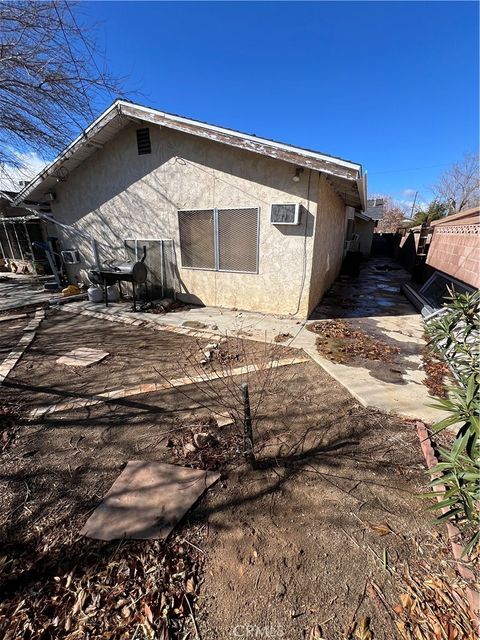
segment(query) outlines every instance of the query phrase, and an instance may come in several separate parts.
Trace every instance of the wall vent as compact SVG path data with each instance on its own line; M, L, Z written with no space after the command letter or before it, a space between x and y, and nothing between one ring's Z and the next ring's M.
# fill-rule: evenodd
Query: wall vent
M271 204L271 224L280 225L298 225L300 222L300 204Z
M150 133L149 128L136 129L138 154L140 155L149 154L151 153L151 148Z

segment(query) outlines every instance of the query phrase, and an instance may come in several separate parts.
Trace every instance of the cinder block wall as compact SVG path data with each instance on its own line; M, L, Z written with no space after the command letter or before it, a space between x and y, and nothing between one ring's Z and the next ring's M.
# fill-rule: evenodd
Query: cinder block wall
M480 224L454 226L436 226L427 257L427 264L432 267L477 288L480 288Z

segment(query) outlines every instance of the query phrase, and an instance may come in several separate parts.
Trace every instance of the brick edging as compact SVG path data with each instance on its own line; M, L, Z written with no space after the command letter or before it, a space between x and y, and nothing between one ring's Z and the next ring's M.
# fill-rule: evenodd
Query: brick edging
M12 350L0 365L0 385L1 385L13 369L35 337L36 331L42 321L45 317L45 309L36 310L34 318L23 328L24 334L17 343L16 348Z
M459 539L460 533L459 529L449 521L446 526L457 570L460 576L469 582L475 582L475 574L465 566L462 560L463 546L455 541ZM433 468L438 462L425 424L417 420L416 425L417 432L424 457L429 470ZM464 590L469 607L472 622L478 633L480 631L480 593L467 585ZM444 485L437 485L433 488L438 493L437 500L440 502L445 489ZM443 507L440 511L444 514L448 512L448 507Z
M102 312L97 312L86 309L66 306L61 306L60 310L68 313L77 314L102 320L128 325L146 328L156 331L175 333L196 338L204 338L207 340L220 340L222 336L216 331L198 330L190 328L157 323L146 317L142 319L126 317L122 314L115 315Z

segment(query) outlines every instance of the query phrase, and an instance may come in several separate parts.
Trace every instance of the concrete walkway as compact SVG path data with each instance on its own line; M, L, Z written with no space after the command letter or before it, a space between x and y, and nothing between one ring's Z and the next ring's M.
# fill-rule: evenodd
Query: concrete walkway
M44 282L52 279L51 276L43 277L38 278L32 275L14 274L9 272L7 273L0 273L0 313L37 304L40 305L59 295L44 291Z
M425 344L421 317L400 292L400 285L411 276L395 263L383 258L374 258L363 265L358 279L340 276L332 289L317 308L309 321L235 310L206 307L186 307L168 314L136 313L130 312L128 303L110 304L107 309L104 305L85 302L74 302L61 307L64 311L81 312L95 317L134 324L147 323L158 329L213 339L226 335L235 335L253 340L272 343L277 338L280 344L303 350L327 372L350 391L363 406L370 406L405 417L431 423L441 418L442 414L428 405L433 402L423 382L424 376L421 353ZM337 364L321 356L316 347L316 334L307 328L313 323L332 318L345 318L368 335L390 345L400 347L400 354L390 363L364 362L365 366L354 364Z
M392 363L364 361L360 364L337 364L321 356L315 346L316 335L306 328L292 341L291 346L302 348L335 379L342 384L365 406L370 406L408 418L418 419L428 423L437 421L443 417L443 413L429 406L434 401L423 382L425 375L423 368L422 351L425 346L423 322L421 316L400 292L401 285L410 279L410 275L395 262L382 257L372 259L363 265L358 278L339 277L333 288L316 309L307 325L327 319L341 318L346 320L367 335L380 342L399 349L401 353L392 357Z

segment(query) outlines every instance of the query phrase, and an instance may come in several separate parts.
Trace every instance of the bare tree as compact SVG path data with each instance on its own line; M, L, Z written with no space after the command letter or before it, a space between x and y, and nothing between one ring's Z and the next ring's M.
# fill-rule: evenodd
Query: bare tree
M103 105L106 97L110 102L119 91L119 85L102 66L100 52L92 37L77 22L72 4L67 1L28 1L24 2L14 1L0 1L0 164L18 167L21 163L19 154L34 150L43 156L60 150L94 118L95 104Z
M207 422L201 418L197 425L191 420L187 427L177 430L182 432L179 438L174 439L182 455L190 462L195 460L204 466L213 461L217 463L221 458L230 456L238 446L238 441L230 435L243 439L243 455L250 465L255 466L254 439L257 419L265 409L267 398L279 393L284 394L295 374L291 366L304 360L297 353L276 343L246 341L239 337L225 335L216 342L206 344L205 339L198 339L183 350L178 361L182 374L181 378L182 384L174 383L161 370L155 369L166 385L171 387L191 401L195 405L207 412L209 416ZM215 429L217 436L208 432L220 418L224 420L226 416L230 416L237 428L232 435L221 429ZM209 445L217 442L221 445L212 451ZM197 434L204 440L203 444L198 444Z
M377 231L381 233L395 233L398 227L401 226L407 214L407 210L405 206L395 201L391 197L385 196L381 196L384 201L384 217L378 222Z
M463 159L459 162L454 164L442 174L437 184L432 187L432 190L438 200L447 204L450 213L463 210L480 204L480 174L479 169L480 159L478 154L471 153L465 155Z

